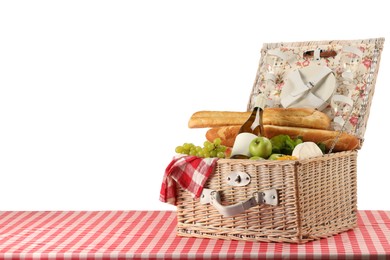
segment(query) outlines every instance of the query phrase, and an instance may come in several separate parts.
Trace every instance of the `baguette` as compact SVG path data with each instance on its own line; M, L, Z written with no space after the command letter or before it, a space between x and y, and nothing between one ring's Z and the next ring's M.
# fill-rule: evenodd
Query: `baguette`
M284 134L288 135L292 138L296 138L300 135L303 139L303 141L311 141L317 143L324 143L328 151L330 149L335 139L338 138L338 140L333 149L334 152L344 151L357 149L359 147L360 143L358 138L352 135L343 132L340 136L338 131L327 130L297 127L278 126L268 125L264 125L264 134L267 138L271 138L277 135ZM232 147L234 143L236 135L239 133L240 125L233 126L219 127L209 129L206 133L206 140L212 141L216 138L221 138L221 143L226 146Z
M193 114L190 119L188 123L188 128L199 128L214 127L223 126L238 125L242 125L250 116L251 112L247 112L225 111L198 111Z
M326 130L295 127L277 126L273 126L269 125L264 127L264 134L267 138L271 138L274 136L282 134L287 134L292 138L296 138L301 135L304 141L311 141L317 143L323 143L328 151L331 148L335 140L338 139L333 149L334 152L338 152L342 151L353 150L358 148L360 144L359 139L355 136L348 134L344 132L340 134L339 131Z
M331 119L326 114L315 109L309 108L265 108L263 115L263 124L266 125L287 126L294 127L299 127L321 129L330 129L331 125Z
M266 108L263 113L263 124L268 125L289 126L310 128L325 129L330 129L331 119L326 114L317 110L309 108ZM251 112L216 111L198 111L191 116L188 124L189 128L215 127L241 125L249 118Z

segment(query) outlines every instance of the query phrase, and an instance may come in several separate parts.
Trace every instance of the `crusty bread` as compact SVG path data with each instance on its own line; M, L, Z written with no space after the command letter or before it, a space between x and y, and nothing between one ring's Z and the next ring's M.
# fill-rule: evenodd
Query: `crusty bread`
M337 138L337 141L333 149L334 152L344 151L357 149L360 143L358 138L352 135L345 133L341 133L337 131L317 129L303 128L297 127L275 126L267 125L269 126L264 126L264 136L271 138L276 135L285 134L289 135L292 139L302 135L303 141L311 141L317 143L324 143L327 149L329 150Z
M188 128L200 128L215 127L222 126L237 125L241 125L247 120L251 113L249 112L224 111L198 111L193 114L190 119L188 123Z
M335 139L338 138L337 142L332 150L335 152L358 149L360 144L358 138L352 135L345 133L340 134L336 131L318 129L295 127L264 125L264 136L271 138L274 136L281 134L288 134L292 139L302 135L303 141L311 141L317 143L324 143L328 151L330 149ZM234 143L235 138L240 128L240 124L235 126L231 126L219 127L209 129L206 133L206 140L212 141L217 137L221 138L221 143L227 146L232 147Z
M266 125L289 126L294 127L300 127L320 129L330 129L331 123L331 119L326 114L315 109L309 108L265 108L263 115L263 124Z
M229 147L233 147L234 142L240 128L239 124L238 126L231 126L217 127L209 129L206 133L206 139L212 142L214 139L219 138L221 139L221 144L226 146Z
M263 113L263 124L266 125L292 126L301 127L323 129L330 129L331 120L327 115L317 110L308 108L266 108ZM251 112L218 111L198 111L191 116L188 124L189 128L200 128L226 126L241 125L250 117Z

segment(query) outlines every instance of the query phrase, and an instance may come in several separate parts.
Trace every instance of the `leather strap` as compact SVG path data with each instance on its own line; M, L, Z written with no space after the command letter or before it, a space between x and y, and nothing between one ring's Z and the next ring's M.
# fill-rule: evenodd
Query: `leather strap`
M265 204L274 206L278 205L278 195L276 189L272 189L259 192L255 192L252 197L249 198L244 201L231 205L222 205L220 193L216 191L208 189L204 189L202 193L201 199L201 203L204 204L210 203L219 213L225 217L228 217L240 214L253 207L258 205Z
M268 51L267 55L274 56L275 56L281 59L285 62L288 60L288 55L285 53L279 50L268 50ZM267 72L265 75L265 79L266 81L274 83L276 79L276 75L272 72Z
M342 115L342 114L349 114L348 111L345 113L345 108L344 107L348 108L350 113L353 108L354 104L352 98L352 94L354 90L353 79L354 81L354 72L350 70L345 70L342 74L343 84L344 82L347 93L343 95L338 94L333 96L331 100L331 106L337 115L333 119L335 131L336 130L350 131L352 126L347 124ZM363 56L363 52L359 48L352 46L344 46L342 50L344 53L349 54L351 53L361 58ZM339 109L343 109L343 111L340 116ZM339 103L343 104L342 106L338 105Z
M318 49L314 50L313 57L314 60L320 60L321 59L320 55L321 53L321 49L320 48L316 48Z
M213 199L211 201L211 205L212 205L217 209L219 213L226 217L228 217L240 214L244 212L250 208L255 206L258 204L257 203L254 197L252 197L243 202L240 202L236 204L228 206L223 206L219 200Z
M287 54L284 53L284 52L277 50L268 50L268 55L276 56L284 60L285 62L288 58Z
M342 95L334 95L331 100L331 106L333 109L337 109L339 106L338 107L337 103L342 103L349 106L350 109L352 109L353 105L353 100L350 98L346 96ZM334 117L333 121L335 130L340 130L344 127L347 127L347 129L343 129L348 131L350 130L348 126L344 123L346 123L342 116L338 115ZM336 113L337 115L339 111L335 111Z

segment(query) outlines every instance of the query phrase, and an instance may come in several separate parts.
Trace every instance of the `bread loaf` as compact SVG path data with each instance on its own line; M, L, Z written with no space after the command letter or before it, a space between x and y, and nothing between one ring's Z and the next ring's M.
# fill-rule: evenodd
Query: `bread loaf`
M289 135L292 139L302 135L303 141L311 141L317 143L324 143L328 151L329 150L337 138L337 141L332 151L337 152L357 149L359 147L360 143L358 138L352 135L345 133L341 133L337 131L317 129L304 128L298 127L274 126L269 125L264 127L264 136L271 138L276 135L285 134Z
M289 126L294 127L300 127L320 129L330 129L331 123L331 119L326 114L315 109L309 108L265 108L263 115L263 124L266 125Z
M238 126L231 126L217 127L209 129L206 133L206 139L212 142L214 139L219 138L221 139L221 144L226 146L229 147L233 147L234 142L239 130L241 126L237 125Z
M190 119L188 123L188 128L202 128L213 127L224 126L237 125L241 125L247 120L250 115L250 112L223 111L198 111L193 114Z
M276 126L270 125L264 125L264 134L267 138L271 138L277 135L284 134L288 135L292 138L296 138L301 135L304 141L311 141L317 143L321 142L325 144L328 151L333 144L334 140L338 139L333 150L335 152L357 149L360 144L358 138L352 135L345 133L341 133L340 135L338 131L297 127ZM240 128L240 124L235 126L218 127L209 129L206 133L206 140L212 141L217 137L221 138L221 143L227 146L232 147L234 143L235 138Z
M265 108L263 115L263 124L266 125L290 126L322 129L330 129L331 120L327 115L317 110L308 108ZM189 128L199 128L241 125L249 118L251 112L216 111L198 111L191 116L188 124Z

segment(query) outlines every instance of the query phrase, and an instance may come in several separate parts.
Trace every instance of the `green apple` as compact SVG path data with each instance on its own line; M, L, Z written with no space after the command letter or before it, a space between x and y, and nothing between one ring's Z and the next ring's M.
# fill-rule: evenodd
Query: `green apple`
M253 156L248 159L252 160L266 160L264 158L257 156Z
M268 159L271 160L278 160L276 159L285 155L283 154L273 153L275 154L271 154Z
M260 136L255 138L250 142L249 147L249 151L251 155L252 156L256 156L261 157L266 159L267 158L272 154L272 146L271 142L268 138Z

